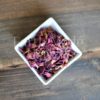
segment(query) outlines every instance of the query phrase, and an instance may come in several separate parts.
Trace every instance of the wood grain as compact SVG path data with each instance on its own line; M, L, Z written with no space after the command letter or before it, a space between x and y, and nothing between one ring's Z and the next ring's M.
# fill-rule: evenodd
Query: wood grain
M26 17L41 15L46 15L51 14L49 15L55 14L59 14L71 12L84 11L99 10L100 10L100 0L48 0L50 1L46 0L42 0L44 1L38 0L0 0L0 19L2 20L6 19L10 19L24 17L28 16Z
M59 76L49 85L47 86L43 86L40 82L32 72L32 71L27 68L16 69L5 71L1 71L0 74L0 100L36 100L66 100L64 99L73 100L74 97L74 100L99 100L100 98L100 94L99 96L100 90L100 57L93 57L88 59L84 59L76 62L66 70Z
M100 0L41 0L0 0L0 100L67 100L100 100L100 94L99 96L100 90ZM82 50L83 54L82 58L76 62L66 70L48 86L43 86L40 82L32 72L25 64L17 54L14 49L14 46L21 40L31 32L49 17L53 17L59 24L62 28L69 36L81 50Z
M85 51L92 50L98 48L100 48L100 33L99 35L100 29L100 11L88 11L86 12L81 12L65 14L53 14L52 17L54 17L60 25L64 30L70 37L75 43L82 51L83 52L87 52ZM26 36L33 30L49 17L49 14L48 16L44 15L45 16L37 16L21 18L6 20L0 21L0 69L6 69L7 66L15 66L18 64L22 64L23 62L14 50L15 42L17 43Z

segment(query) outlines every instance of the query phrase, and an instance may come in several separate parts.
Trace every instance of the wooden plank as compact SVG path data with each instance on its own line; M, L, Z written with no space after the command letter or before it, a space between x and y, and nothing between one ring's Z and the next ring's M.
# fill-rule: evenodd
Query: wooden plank
M51 84L47 86L43 86L40 82L36 77L28 68L16 69L5 71L0 71L0 100L34 100L32 99L41 100L66 100L64 99L73 100L74 97L74 100L99 100L100 98L100 94L99 96L100 90L100 57L91 57L93 58L81 59L81 60L76 62L66 70L54 80Z
M45 15L60 14L70 12L85 11L97 10L98 9L99 11L100 7L100 0L74 0L76 1L70 0L48 0L50 1L44 0L41 3L41 0L19 0L21 1L15 0L0 0L0 20L8 19L19 18L27 16Z
M65 14L66 13L60 14L53 14L52 16L54 17L64 30L81 50L83 51L81 52L87 52L88 50L92 50L98 48L100 48L100 33L99 35L100 29L100 11L86 11L84 12L71 13ZM14 43L17 42L16 43L18 42L31 32L33 30L45 20L50 16L45 15L43 16L37 16L29 17L19 18L15 19L7 20L0 21L0 69L5 69L9 66L15 66L21 64L23 64L23 62L14 50ZM16 41L13 41L15 40L16 37Z

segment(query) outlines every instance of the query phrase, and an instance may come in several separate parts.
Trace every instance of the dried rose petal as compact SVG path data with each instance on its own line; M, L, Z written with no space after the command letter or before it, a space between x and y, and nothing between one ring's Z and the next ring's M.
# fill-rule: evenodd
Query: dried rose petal
M30 60L28 59L33 59L32 53L28 53L26 56L27 59Z
M44 75L48 78L49 78L53 75L48 72L45 72Z
M21 53L25 53L24 52L22 48L19 48L19 50Z
M19 48L21 53L25 56L27 60L28 60L31 67L35 68L38 73L42 77L47 80L48 79L50 78L62 68L73 58L76 56L76 52L72 49L71 42L70 40L66 40L65 38L52 28L50 27L46 28L44 28L40 29L35 37L36 38L33 38L27 41L26 45L21 48Z
M40 67L35 63L33 61L30 65L32 66L30 67L33 67L37 69Z
M51 55L47 52L47 56L45 58L46 62L50 61L52 59Z

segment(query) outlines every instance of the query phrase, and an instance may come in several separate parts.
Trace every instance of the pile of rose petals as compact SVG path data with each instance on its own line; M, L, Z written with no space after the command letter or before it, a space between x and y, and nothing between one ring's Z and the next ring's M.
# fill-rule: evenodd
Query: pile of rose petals
M42 76L45 80L46 78L46 80L50 78L61 69L73 58L76 56L76 52L71 48L71 42L70 40L66 40L65 38L52 28L50 27L46 28L44 28L40 29L35 37L30 39L30 40L27 41L27 42L23 47L19 48L21 53L23 54L28 61L31 67L32 67L37 71L40 76Z

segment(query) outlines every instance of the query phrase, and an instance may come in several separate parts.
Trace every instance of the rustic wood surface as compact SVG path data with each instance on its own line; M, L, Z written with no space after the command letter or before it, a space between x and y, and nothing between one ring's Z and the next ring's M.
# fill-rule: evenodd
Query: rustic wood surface
M100 100L100 94L99 96L100 90L100 0L41 0L0 0L0 100L55 100ZM33 73L27 67L21 59L14 50L14 46L22 39L49 17L54 17L55 19L60 25L81 50L82 50L83 54L82 58L66 70L49 85L47 86L43 86Z
M90 56L88 57L86 57L86 55L80 60L76 62L55 79L51 84L47 86L43 86L37 78L32 72L30 69L26 68L20 68L4 71L6 70L1 71L0 74L0 100L67 100L100 100L100 61L100 57L96 56L95 57L91 57L92 54L86 54ZM21 66L26 66L24 65L18 65Z

